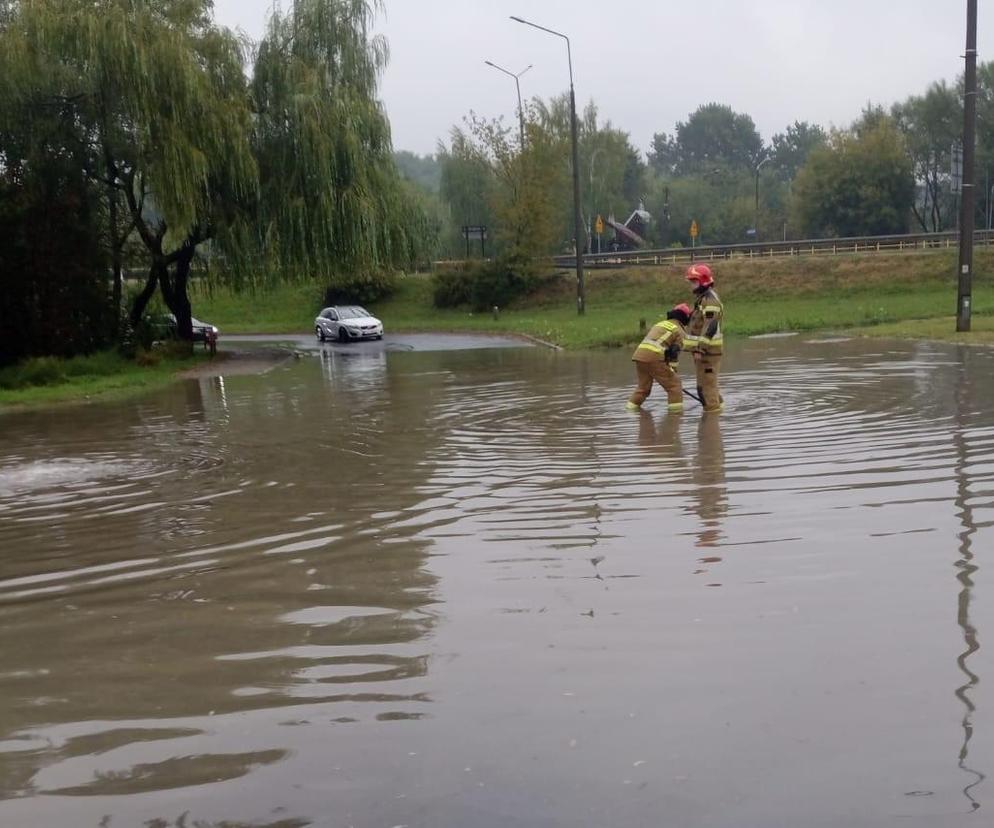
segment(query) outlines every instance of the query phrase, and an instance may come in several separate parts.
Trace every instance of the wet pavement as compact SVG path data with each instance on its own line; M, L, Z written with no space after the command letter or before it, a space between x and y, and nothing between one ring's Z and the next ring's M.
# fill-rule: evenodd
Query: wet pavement
M987 824L994 809L994 697L988 639L994 632L990 554L994 540L994 351L950 346L793 338L736 341L725 361L725 414L668 416L658 388L639 416L623 412L635 376L625 352L573 354L526 347L415 351L379 343L316 347L262 375L195 379L138 399L3 415L0 424L0 826L323 826L456 828L460 826L950 826Z
M534 343L525 337L448 333L387 334L380 340L369 339L344 343L332 340L320 341L312 334L267 335L263 334L221 335L220 348L232 347L243 348L247 346L278 343L287 347L304 351L319 351L358 355L402 351L428 351L473 350L515 347L529 347Z

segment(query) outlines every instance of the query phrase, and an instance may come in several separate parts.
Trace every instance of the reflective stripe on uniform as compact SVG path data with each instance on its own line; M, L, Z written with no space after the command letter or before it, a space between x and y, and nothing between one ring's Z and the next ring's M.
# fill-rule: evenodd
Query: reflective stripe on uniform
M645 337L642 343L639 347L646 347L654 351L662 352L659 347L669 342L678 331L676 324L668 320L662 320L653 327L660 327L664 329L664 333L655 339L648 336Z
M644 349L652 351L659 354L663 354L663 349L653 341L644 341L638 345L638 349Z

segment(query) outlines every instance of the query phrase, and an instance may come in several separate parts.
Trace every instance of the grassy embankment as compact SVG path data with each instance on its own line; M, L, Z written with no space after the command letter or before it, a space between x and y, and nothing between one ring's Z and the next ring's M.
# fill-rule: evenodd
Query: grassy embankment
M858 334L956 339L951 312L955 305L955 250L908 253L870 254L767 260L740 259L713 263L720 293L727 306L729 336L788 331L859 329ZM440 310L432 307L430 278L422 275L403 277L396 295L369 308L384 321L388 332L437 331L469 331L526 334L570 348L628 345L638 339L640 318L650 325L666 307L689 297L682 266L653 268L632 268L587 272L587 314L580 319L575 312L575 275L563 272L535 294L502 311L495 321L490 313L471 314L465 310ZM299 284L261 293L236 295L221 288L194 298L195 313L229 333L299 333L311 331L322 293L316 284ZM994 342L994 249L976 249L973 305L974 331L966 341Z
M44 357L30 359L16 365L0 369L0 410L35 406L65 401L115 398L165 385L173 381L178 373L199 364L205 358L199 354L187 357L154 354L140 360L126 358L115 351L103 351L91 355L64 359Z
M731 337L780 331L851 330L860 335L923 338L994 344L994 249L978 248L975 259L973 332L955 335L951 309L955 304L955 251L765 260L734 260L714 263L721 294L728 308L727 331ZM582 319L575 313L575 279L568 271L549 281L540 291L501 313L496 321L490 313L472 314L464 310L439 310L432 306L429 276L405 276L395 296L370 308L385 321L388 332L457 331L526 334L570 348L628 345L639 339L639 319L651 324L667 306L689 297L681 266L588 272L586 314ZM158 354L142 363L107 352L69 360L35 359L0 371L0 408L20 407L66 400L114 397L163 385L197 361ZM220 327L224 333L309 333L324 290L316 284L285 285L268 293L233 293L222 288L193 295L195 315Z

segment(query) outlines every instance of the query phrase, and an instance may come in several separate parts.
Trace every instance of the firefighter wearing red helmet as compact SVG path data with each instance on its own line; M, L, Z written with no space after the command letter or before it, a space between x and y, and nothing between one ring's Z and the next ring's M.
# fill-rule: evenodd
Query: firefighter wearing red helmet
M654 381L659 383L667 394L669 412L679 412L683 411L683 389L677 370L679 354L687 333L685 327L691 318L691 308L685 304L679 304L666 313L666 317L653 326L636 349L632 359L635 364L637 377L637 386L626 405L627 411L638 411L651 392Z
M689 323L689 335L684 346L690 349L695 363L698 393L702 400L705 412L716 412L722 410L723 402L718 382L723 345L721 325L723 316L723 306L714 288L714 277L710 267L704 264L693 264L686 270L686 279L692 284L695 300Z

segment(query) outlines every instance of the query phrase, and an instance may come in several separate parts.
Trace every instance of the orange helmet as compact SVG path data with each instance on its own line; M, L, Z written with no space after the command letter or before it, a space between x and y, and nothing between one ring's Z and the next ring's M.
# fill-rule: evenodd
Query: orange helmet
M706 264L694 264L689 267L686 272L686 280L697 283L699 287L710 287L714 282L714 278L711 270Z

